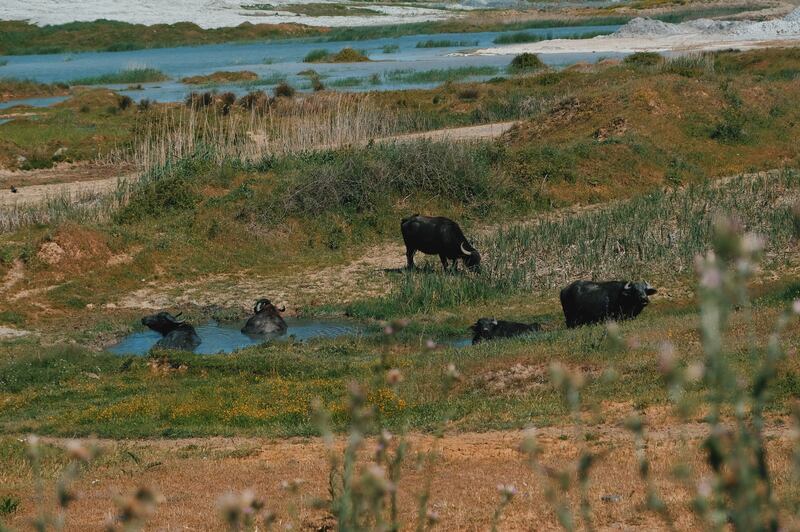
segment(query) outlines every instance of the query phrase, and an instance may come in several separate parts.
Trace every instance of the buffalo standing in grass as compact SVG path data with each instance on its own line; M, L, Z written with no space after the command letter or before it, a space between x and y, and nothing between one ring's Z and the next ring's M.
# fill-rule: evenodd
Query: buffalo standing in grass
M482 318L469 328L474 334L472 344L474 345L486 340L491 340L497 338L507 338L531 334L540 330L540 325L537 323L527 324L501 320L497 320L493 318Z
M458 224L450 219L443 217L429 217L416 214L401 221L401 230L406 248L407 265L408 269L414 269L414 256L417 251L432 255L438 255L445 270L449 267L456 268L457 260L461 259L469 270L475 271L479 269L481 258L479 253L467 240ZM448 266L448 261L452 261L452 265Z
M184 321L176 319L181 315L174 316L167 312L159 312L159 313L141 318L141 323L151 329L161 334L162 338L156 343L156 347L179 350L192 351L201 344L201 339L197 334L194 327Z
M284 334L287 329L287 325L281 316L280 313L285 311L285 307L278 308L271 303L269 299L259 299L254 306L254 315L250 318L240 332L249 335L277 335Z
M576 281L560 291L560 299L566 322L568 328L604 322L610 320L621 321L637 317L649 303L649 296L658 292L648 283L633 283L626 281L595 282L587 281Z

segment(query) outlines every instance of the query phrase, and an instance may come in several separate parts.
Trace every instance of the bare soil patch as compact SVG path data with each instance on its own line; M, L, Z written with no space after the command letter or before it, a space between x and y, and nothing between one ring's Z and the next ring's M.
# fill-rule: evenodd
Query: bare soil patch
M223 528L214 502L224 493L251 489L266 500L268 508L277 513L280 527L290 524L302 530L314 530L331 519L324 510L311 508L313 499L327 500L328 466L325 446L318 438L279 440L252 438L194 438L173 440L100 441L108 456L132 453L140 462L125 458L89 470L77 484L78 498L69 514L67 530L99 530L113 508L112 497L131 493L139 486L153 487L166 498L149 525L149 530L218 530ZM412 454L437 448L440 457L430 472L420 471L408 460L399 486L400 516L406 530L415 527L416 499L428 474L432 476L431 509L438 514L442 530L488 530L498 501L497 485L512 484L519 490L500 523L500 530L560 530L554 513L543 494L548 483L531 472L518 448L523 436L520 431L450 434L439 440L429 435L413 434L409 437ZM632 435L617 425L589 426L592 439L585 444L595 451L605 450L592 470L589 488L596 529L657 530L666 529L656 516L643 511L646 491L638 475ZM653 478L671 479L670 470L682 454L681 438L687 438L691 449L697 449L708 428L699 424L677 424L651 426L646 433ZM574 426L540 428L537 437L543 449L542 461L548 468L561 469L574 462L583 443L576 443ZM791 488L791 475L779 473L790 471L791 430L776 419L767 430L769 468L776 473L778 493ZM657 485L680 530L702 530L689 507L690 495L681 483L662 479ZM32 514L32 487L27 485L17 491L23 498L22 510L13 516L11 526L22 526ZM304 481L299 495L291 495L280 487L282 481L296 479ZM698 452L690 452L689 464L698 475L706 469L704 459ZM366 463L376 442L368 440L363 458ZM291 517L291 506L300 508L296 519ZM341 437L334 443L340 450L344 442Z

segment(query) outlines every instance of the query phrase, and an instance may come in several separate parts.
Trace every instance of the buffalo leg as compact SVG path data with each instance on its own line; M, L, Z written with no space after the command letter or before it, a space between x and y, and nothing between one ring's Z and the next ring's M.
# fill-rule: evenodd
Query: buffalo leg
M414 257L416 250L412 248L407 248L406 256L407 258L407 269L412 270L415 268L414 263Z
M441 262L443 266L444 271L447 272L449 268L448 261L447 257L446 257L443 255L439 255Z

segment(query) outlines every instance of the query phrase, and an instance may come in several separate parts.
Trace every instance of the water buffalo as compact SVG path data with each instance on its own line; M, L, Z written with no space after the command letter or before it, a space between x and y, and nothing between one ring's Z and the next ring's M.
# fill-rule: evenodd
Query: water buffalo
M448 269L448 260L452 261L452 266L454 270L458 259L462 259L466 267L475 272L479 269L481 258L479 253L467 240L458 224L450 219L443 217L429 217L416 214L401 221L401 230L406 248L407 264L408 269L414 269L414 256L417 250L426 254L439 255L443 268Z
M278 308L271 303L269 299L259 299L254 306L254 315L250 318L242 329L242 333L250 335L282 334L286 332L287 325L279 313L285 311L285 307Z
M648 283L633 283L626 281L614 281L597 283L588 281L576 281L560 291L560 299L568 329L584 325L600 323L609 320L623 320L636 318L649 303L649 296L658 292Z
M162 338L155 345L160 348L192 351L201 344L201 339L197 334L193 326L177 319L181 315L174 316L167 312L160 312L153 315L143 317L141 323L151 329L161 334Z
M517 336L526 335L540 330L540 325L537 323L528 324L494 319L495 318L482 318L469 328L474 334L472 344L474 345L486 340L491 340L497 338L507 338Z

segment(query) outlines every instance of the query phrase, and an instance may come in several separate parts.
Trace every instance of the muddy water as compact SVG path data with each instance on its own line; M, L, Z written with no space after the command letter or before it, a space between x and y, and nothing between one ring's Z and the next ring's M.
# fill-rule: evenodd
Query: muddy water
M214 321L195 327L202 342L194 352L198 354L209 354L230 353L240 349L272 341L284 341L291 339L302 341L320 338L332 338L362 334L363 329L354 323L342 320L328 320L294 319L286 319L288 332L283 336L253 337L245 335L239 332L244 323L221 323ZM145 355L162 336L150 330L130 334L108 350L113 353L121 355Z

